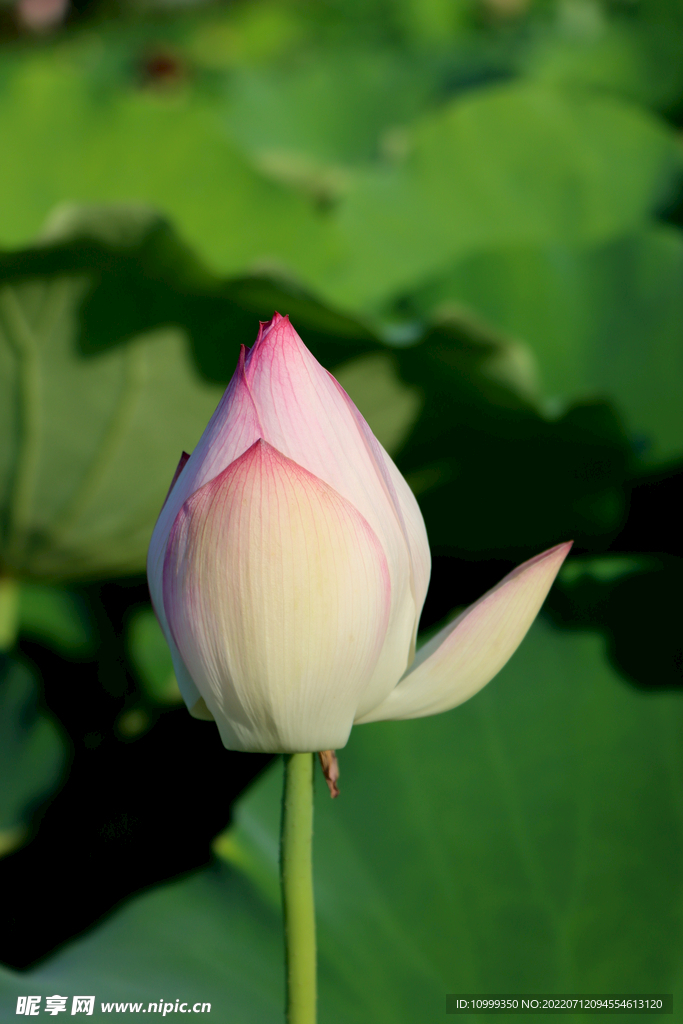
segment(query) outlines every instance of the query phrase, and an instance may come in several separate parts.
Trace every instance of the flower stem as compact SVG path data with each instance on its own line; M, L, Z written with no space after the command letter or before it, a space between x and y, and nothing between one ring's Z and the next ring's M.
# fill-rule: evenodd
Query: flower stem
M285 936L287 999L287 1024L316 1024L316 951L314 902L312 870L313 774L313 755L309 753L298 753L285 756L285 776L282 815L281 840L281 873Z

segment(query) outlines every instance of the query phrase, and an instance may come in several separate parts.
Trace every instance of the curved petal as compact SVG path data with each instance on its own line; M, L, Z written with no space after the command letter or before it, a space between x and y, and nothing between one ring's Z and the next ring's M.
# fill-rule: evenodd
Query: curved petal
M271 752L315 751L345 746L358 702L379 657L389 617L391 593L387 561L378 538L360 513L333 489L261 439L184 503L170 533L163 573L163 602L171 633L185 665L217 723L227 748Z
M151 538L147 561L147 573L153 603L165 634L166 624L163 606L161 581L167 541L174 521L185 500L208 481L217 475L256 441L262 434L256 411L245 380L245 350L243 345L236 371L192 454L188 457L183 453Z
M557 546L531 559L514 570L498 584L439 633L419 651L413 667L384 702L357 721L365 723L373 721L413 718L440 713L450 709L470 698L497 674L518 647L536 616L572 544L568 542Z
M411 643L406 667L410 667L415 655L415 645L421 612L427 593L431 571L431 555L424 521L417 501L406 481L389 455L376 438L358 409L336 379L329 375L349 408L395 511L408 552L410 564L410 583L415 613L411 634ZM374 693L370 689L359 714L373 706Z
M264 327L245 361L245 377L266 441L333 488L362 514L381 542L388 563L391 580L392 606L384 647L363 698L363 707L371 708L384 699L407 668L411 654L411 641L420 609L416 604L421 586L414 585L409 534L384 453L356 407L332 375L321 366L301 340L287 318L277 315ZM415 502L410 521L421 516ZM418 575L424 576L423 565Z
M171 528L185 500L247 449L260 435L258 418L246 384L244 371L246 350L242 347L238 365L231 381L191 456L183 452L151 537L147 560L147 575L152 605L171 652L176 676L181 693L193 717L212 718L205 707L175 644L169 628L163 602L163 566Z
M156 615L170 649L176 679L182 696L191 714L195 717L212 720L212 716L205 707L203 700L194 684L174 642L163 609L163 603L161 599L162 580L161 575L163 568L162 564L157 567L149 564L150 560L148 554L148 578L152 607ZM162 508L166 506L177 481L190 457L187 452L183 451L173 477ZM157 578L152 582L156 572Z
M396 496L401 509L404 531L411 558L411 582L416 614L412 633L407 668L411 665L415 656L415 647L420 618L428 590L431 573L431 554L424 520L417 501L408 484L386 451L377 443L384 457L390 479L393 485Z

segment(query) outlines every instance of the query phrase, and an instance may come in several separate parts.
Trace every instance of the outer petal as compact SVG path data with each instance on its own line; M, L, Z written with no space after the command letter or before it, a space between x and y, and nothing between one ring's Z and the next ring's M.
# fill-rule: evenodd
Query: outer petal
M330 376L336 387L343 397L354 419L395 511L409 555L410 565L410 584L415 613L407 665L411 664L415 655L415 644L420 616L427 592L431 573L431 555L424 521L418 504L406 481L389 455L375 437L357 408L338 382ZM372 708L374 695L371 689L359 709L359 715Z
M408 665L412 664L415 654L415 644L421 613L427 594L431 573L431 556L425 524L417 501L408 484L386 451L382 448L388 471L394 487L402 512L405 533L411 555L411 566L416 614Z
M245 350L242 346L239 362L232 379L192 454L188 457L183 453L153 532L148 555L147 568L152 598L161 607L161 577L167 540L173 523L184 501L193 493L218 474L262 436L259 419L245 379Z
M211 719L211 715L200 696L173 640L164 608L162 579L164 560L171 528L184 501L194 492L215 476L248 448L260 435L260 425L245 379L245 351L243 346L237 368L230 383L191 456L183 452L152 535L147 560L147 575L152 604L170 649L177 681L186 704L194 717Z
M332 488L261 440L185 502L172 528L163 573L163 601L171 632L182 658L219 727L224 744L231 749L270 751L310 751L339 748L346 743L359 699L379 657L390 612L390 583L386 559L377 537L361 514Z
M411 528L409 532L389 465L390 461L347 394L306 348L287 318L276 315L271 323L264 326L245 363L245 375L266 441L335 489L363 515L379 539L386 555L391 579L392 605L385 643L372 678L368 682L361 709L373 708L390 692L409 664L413 635L426 588L423 578L428 578L429 555L424 526L415 501L410 509ZM415 520L422 526L418 572L412 564L410 535L416 539ZM395 476L401 476L391 462Z
M166 619L161 598L161 574L159 570L158 586L152 588L152 578L149 579L152 605L168 643L179 688L185 702L192 715L197 718L212 720L212 716L205 706L203 699L194 684L175 644L171 635ZM162 511L166 505L180 475L190 457L187 453L183 451L162 507Z
M514 570L421 649L411 670L382 704L357 721L364 722L422 717L446 711L470 698L495 676L512 655L524 637L537 614L572 544L568 542L555 547L531 559Z

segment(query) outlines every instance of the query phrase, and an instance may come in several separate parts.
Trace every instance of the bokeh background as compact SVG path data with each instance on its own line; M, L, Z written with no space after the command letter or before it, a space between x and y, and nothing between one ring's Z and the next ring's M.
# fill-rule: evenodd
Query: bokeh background
M446 993L674 993L674 1019L683 1019L683 682L681 503L683 477L683 4L680 0L235 0L231 3L4 0L0 9L0 802L0 1003L4 1020L14 1019L17 995L92 994L100 1001L207 1000L220 1024L267 1024L282 1021L283 979L277 864L280 761L223 751L215 727L188 717L147 594L143 563L151 531L182 448L191 451L233 371L241 343L253 344L260 319L287 312L308 346L350 393L419 497L435 560L421 627L424 636L529 556L571 537L576 543L538 622L502 674L471 702L438 718L358 727L340 756L342 797L332 804L319 778L315 826L322 1024L426 1024L444 1019Z

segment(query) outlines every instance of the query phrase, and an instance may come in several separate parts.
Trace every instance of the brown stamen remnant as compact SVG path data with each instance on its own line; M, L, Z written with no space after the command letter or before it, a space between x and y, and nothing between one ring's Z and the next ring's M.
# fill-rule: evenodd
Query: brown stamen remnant
M336 798L339 794L339 790L336 784L339 777L339 768L337 758L334 750L320 751L318 755L324 776L329 789L331 798Z

